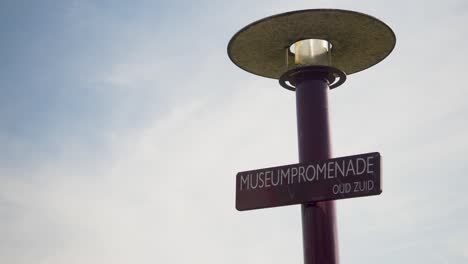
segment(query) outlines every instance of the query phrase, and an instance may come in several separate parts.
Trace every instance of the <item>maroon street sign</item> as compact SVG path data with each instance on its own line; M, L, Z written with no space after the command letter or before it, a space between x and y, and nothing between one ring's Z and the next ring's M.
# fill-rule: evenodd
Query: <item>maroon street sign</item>
M236 209L240 211L322 201L342 199L375 195L379 195L382 191L381 186L381 155L377 152L364 154L330 159L301 164L297 164L240 172L236 175Z

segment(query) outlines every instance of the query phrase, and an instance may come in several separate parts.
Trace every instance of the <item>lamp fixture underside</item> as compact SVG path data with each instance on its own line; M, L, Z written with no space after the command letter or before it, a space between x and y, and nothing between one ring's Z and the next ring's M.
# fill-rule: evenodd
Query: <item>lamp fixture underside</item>
M279 79L285 72L304 66L292 63L295 55L289 51L290 46L301 40L308 39L321 39L330 42L332 47L330 66L337 68L348 75L368 68L378 63L390 54L396 44L396 38L391 28L381 21L368 15L352 11L333 9L310 9L283 13L265 18L246 26L233 36L228 45L228 54L231 60L239 67L254 74L270 78Z

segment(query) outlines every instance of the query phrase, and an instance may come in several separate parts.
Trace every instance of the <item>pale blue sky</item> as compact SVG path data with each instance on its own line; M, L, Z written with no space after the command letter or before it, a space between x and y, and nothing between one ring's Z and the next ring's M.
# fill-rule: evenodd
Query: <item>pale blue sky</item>
M377 151L383 155L383 194L377 197L351 199L338 202L338 222L341 263L468 263L468 199L466 195L468 161L468 103L468 90L463 80L468 56L468 3L463 0L437 1L230 1L0 1L0 7L0 253L0 263L22 264L99 263L303 263L299 205L240 213L234 209L235 176L238 171L297 163L297 148L294 94L279 87L276 81L251 75L232 64L226 53L227 43L234 33L251 22L273 14L299 9L328 7L355 10L380 18L394 29L397 37L397 47L387 59L366 71L350 76L344 85L330 93L331 121L334 156L342 156Z

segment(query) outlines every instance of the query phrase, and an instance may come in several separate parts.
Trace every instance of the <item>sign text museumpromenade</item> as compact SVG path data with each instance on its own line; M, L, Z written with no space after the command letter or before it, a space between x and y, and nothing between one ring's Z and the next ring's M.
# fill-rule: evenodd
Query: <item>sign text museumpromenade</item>
M377 195L381 193L380 169L381 165L380 153L365 154L331 159L304 164L295 164L242 172L238 173L236 179L236 209L241 210L246 210L287 205L302 203L341 199L362 196Z

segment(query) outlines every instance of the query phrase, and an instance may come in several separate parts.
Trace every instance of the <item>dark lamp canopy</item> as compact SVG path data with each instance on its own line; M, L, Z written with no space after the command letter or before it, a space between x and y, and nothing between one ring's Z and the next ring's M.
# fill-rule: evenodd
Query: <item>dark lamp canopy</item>
M237 66L251 73L270 78L279 79L283 73L305 65L294 64L294 55L290 50L291 45L301 40L310 39L326 40L331 44L330 61L330 66L334 67L349 75L366 69L376 64L388 56L395 46L396 40L395 35L389 26L377 19L368 15L352 11L332 9L310 9L283 13L265 18L246 26L233 36L228 45L228 54L230 58Z

